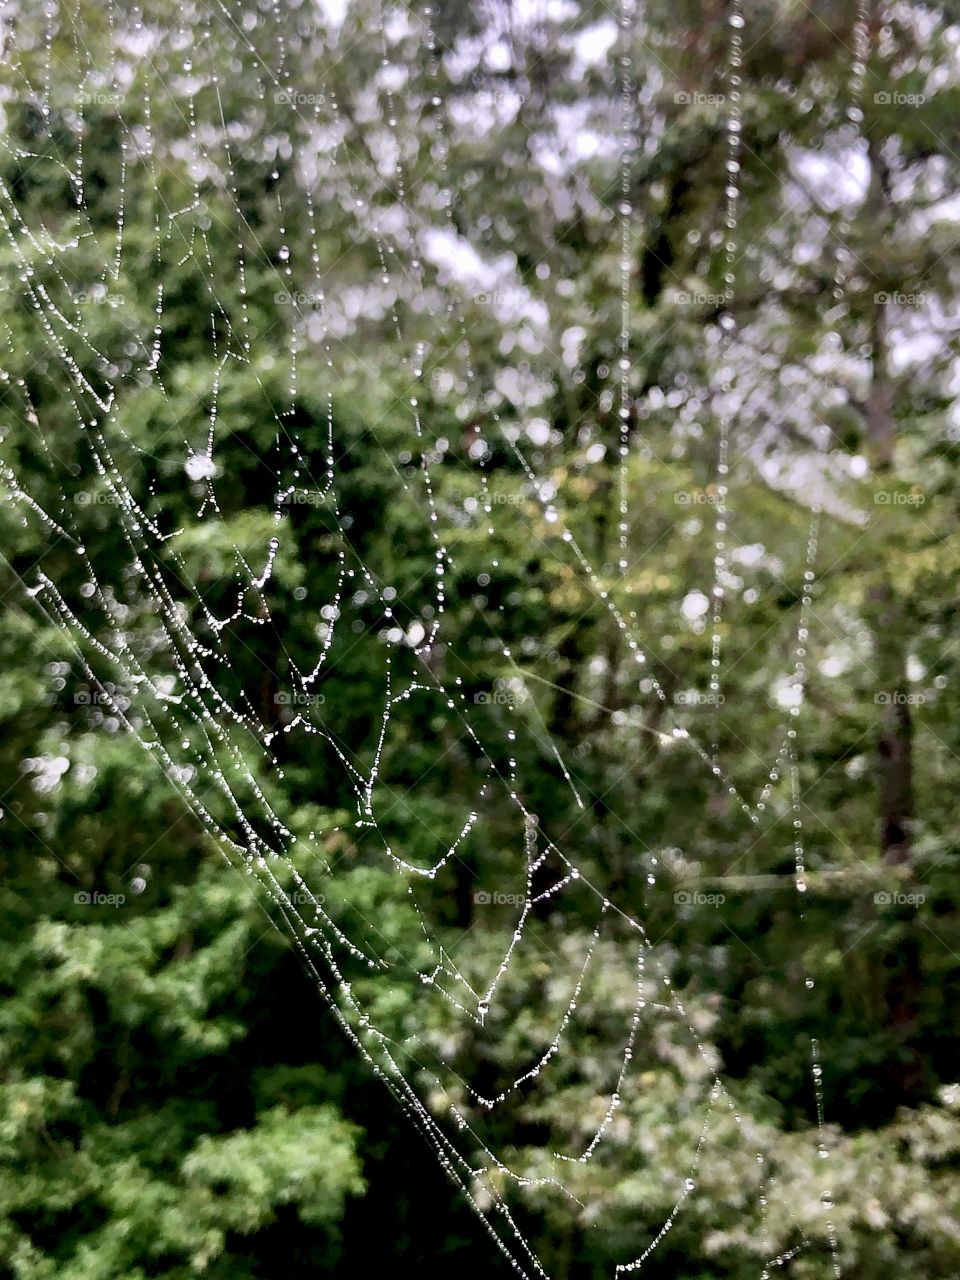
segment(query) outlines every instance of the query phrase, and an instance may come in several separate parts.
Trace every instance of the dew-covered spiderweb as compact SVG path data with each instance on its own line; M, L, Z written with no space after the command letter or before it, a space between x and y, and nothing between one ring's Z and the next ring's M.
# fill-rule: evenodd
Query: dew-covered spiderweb
M2 341L6 497L27 527L44 529L49 549L21 578L33 604L68 640L94 723L138 739L228 859L258 882L341 1029L411 1120L518 1274L544 1275L527 1223L552 1202L595 1231L606 1230L604 1189L648 1165L649 1068L676 1061L686 1128L676 1136L677 1164L649 1171L665 1207L655 1226L615 1240L616 1273L638 1271L695 1202L706 1164L747 1160L743 1210L757 1241L758 1276L788 1265L808 1244L804 1221L795 1221L791 1246L767 1246L770 1214L793 1220L771 1171L770 1132L747 1122L722 1077L707 1018L674 991L670 955L649 932L641 902L668 869L638 859L640 891L624 896L581 848L577 823L593 800L539 708L543 669L512 641L492 592L504 539L527 539L587 593L587 611L617 637L632 669L633 727L724 801L747 843L759 838L773 796L793 806L798 914L806 875L796 759L822 501L815 490L796 562L798 600L781 735L749 791L721 758L709 715L693 722L664 688L642 601L631 584L634 459L650 455L643 414L689 412L687 403L636 389L634 173L664 142L659 98L667 47L636 0L574 22L563 5L482 6L474 33L460 37L444 6L293 6L230 0L123 5L3 4L2 263L20 306ZM710 635L711 702L723 702L730 473L738 453L736 368L749 357L733 319L738 277L745 12L732 0L708 89L722 153L715 194L724 295L704 348L700 379L714 406L712 500L702 531L711 570L690 603ZM543 388L578 375L583 326L566 325L559 353L550 308L564 306L563 246L549 241L550 210L607 238L609 355L596 394L617 417L609 504L616 527L616 563L599 563L578 519L577 476L557 480ZM458 206L499 179L482 155L489 137L519 126L526 98L553 92L548 73L557 49L576 70L557 85L553 138L527 137L545 229L541 261L521 279L514 260L464 236ZM477 692L475 650L462 651L449 583L481 547L473 613L502 679ZM558 1084L576 1082L585 1023L604 1108L565 1129L545 1105ZM478 931L451 923L451 883L466 865L474 903L497 900ZM359 726L349 684L361 665L380 671L379 712ZM568 796L565 813L541 812L524 739ZM521 1037L524 1055L504 1052L509 1027L533 1001L553 1030ZM859 14L849 98L855 128L867 26ZM822 1131L821 1053L814 1042L805 1065ZM519 23L530 37L526 61L505 78ZM47 466L47 485L24 482L23 450ZM464 808L443 803L443 779L453 770ZM391 538L370 539L369 519L389 521ZM839 1274L836 1234L828 1224L833 1273ZM567 930L566 910L593 927ZM389 374L389 401L371 392ZM495 848L495 880L482 861Z

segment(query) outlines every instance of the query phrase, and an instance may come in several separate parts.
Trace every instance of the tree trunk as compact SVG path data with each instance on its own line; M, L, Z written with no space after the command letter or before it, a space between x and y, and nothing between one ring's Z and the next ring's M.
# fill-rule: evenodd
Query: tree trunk
M910 863L914 809L913 770L913 728L907 676L908 620L904 601L899 598L885 563L881 565L869 590L867 603L873 632L876 674L875 703L880 716L876 737L880 852L886 865L898 866ZM891 1085L899 1102L914 1104L922 1093L924 1072L917 1046L921 977L915 913L909 908L901 912L895 937L895 953L887 955L886 1002L898 1050L891 1067ZM895 458L896 430L893 389L889 374L885 304L874 299L870 316L871 380L863 410L867 447L874 472L881 478L890 477ZM867 148L872 172L867 211L878 228L888 224L890 212L888 169L878 147L872 141Z

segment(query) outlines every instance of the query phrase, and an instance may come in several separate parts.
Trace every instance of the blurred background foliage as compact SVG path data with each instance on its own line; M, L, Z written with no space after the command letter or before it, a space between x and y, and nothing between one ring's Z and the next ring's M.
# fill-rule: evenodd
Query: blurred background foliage
M15 480L81 541L140 652L164 668L155 604L132 572L115 502L64 387L117 391L108 414L90 408L130 486L179 553L156 552L193 625L234 609L239 558L261 564L297 435L307 480L286 503L261 623L226 633L236 685L275 732L294 718L290 655L308 670L327 638L340 564L366 563L394 603L390 628L357 570L348 580L315 711L349 759L370 769L383 710L385 653L397 688L425 663L433 679L464 692L480 737L553 840L649 935L648 971L680 995L696 1036L651 999L639 1025L636 1071L595 1160L565 1167L577 1204L540 1187L508 1195L551 1278L602 1277L643 1250L670 1214L698 1143L714 1067L737 1110L717 1105L692 1194L643 1268L652 1279L756 1278L775 1254L800 1279L832 1275L827 1220L834 1222L843 1273L864 1280L960 1275L957 844L957 229L960 32L952 4L869 4L867 64L856 68L853 5L751 3L743 35L741 187L734 297L725 278L729 6L649 2L624 38L612 11L572 0L404 5L73 4L5 8L0 165L3 454L0 680L4 948L0 951L0 1270L18 1280L285 1278L407 1264L428 1275L509 1269L434 1158L340 1033L258 882L229 868L193 811L87 678L67 635L25 593L43 569L97 639L110 640L73 548L15 499ZM353 821L354 795L326 741L276 732L277 769L239 742L343 932L372 939L394 976L356 979L375 1023L493 1093L547 1049L598 921L591 897L568 891L539 910L484 1025L457 1018L416 980L431 964L405 885ZM443 700L425 692L396 707L381 765L378 830L414 864L430 865L476 806L482 819L422 900L447 953L483 988L515 927L517 906L483 898L523 894L523 829L506 795L480 792L479 753ZM553 1150L583 1150L608 1110L637 991L630 934L606 919L575 1018L554 1063L484 1124L485 1141L528 1178L551 1174ZM634 83L627 562L619 565L620 79L626 40ZM719 417L730 423L720 701L710 696ZM822 506L802 711L791 719L798 623L812 507ZM437 616L436 555L420 462L426 452L448 564L438 642L420 645ZM696 734L751 803L768 787L758 826L672 730ZM457 1087L434 1088L419 1051L398 1058L445 1123ZM809 1038L821 1044L826 1130L816 1134ZM219 822L231 819L192 756L181 767ZM648 648L643 678L606 602L611 598ZM143 729L138 691L103 666L112 696ZM786 724L798 727L799 810L781 752ZM808 888L801 905L794 885L794 822L801 814ZM214 478L190 474L215 410ZM338 515L323 489L331 402ZM593 583L560 539L569 528L598 573Z

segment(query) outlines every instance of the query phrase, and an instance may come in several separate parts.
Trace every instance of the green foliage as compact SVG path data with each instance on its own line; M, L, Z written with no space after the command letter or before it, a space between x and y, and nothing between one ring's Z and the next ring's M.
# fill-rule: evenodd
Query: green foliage
M328 1097L322 1074L307 1073L293 1093L286 1084L290 1070L260 1067L249 1081L240 1074L249 1062L254 974L282 979L281 954L269 921L244 879L212 863L201 868L192 883L175 886L167 902L54 904L4 953L2 982L8 993L2 1020L4 1157L2 1178L3 1262L16 1276L257 1274L238 1239L264 1229L286 1205L322 1239L334 1240L345 1197L362 1192L355 1127L345 1122ZM26 914L26 902L7 893L3 906L7 917ZM252 955L269 940L270 960L257 965Z
M50 117L41 112L47 51L17 24L20 65L2 71L2 428L0 687L3 888L0 897L0 1269L18 1280L272 1280L408 1266L428 1275L503 1264L403 1117L346 1043L261 881L223 863L245 836L215 776L244 762L297 844L293 862L336 928L371 945L353 987L443 1127L452 1109L527 1182L556 1175L559 1150L575 1201L543 1186L499 1185L555 1280L607 1276L673 1222L643 1268L651 1278L754 1280L772 1258L800 1280L831 1276L830 1220L845 1274L871 1280L960 1274L956 1035L960 934L956 904L958 711L955 339L941 318L955 308L956 86L929 74L955 57L952 8L902 7L872 27L857 164L847 112L853 9L832 3L750 7L743 74L743 157L731 368L719 377L724 247L726 21L691 4L646 5L633 50L642 143L633 166L626 565L618 565L620 261L618 157L602 148L619 106L616 54L582 61L577 45L609 17L582 5L513 24L506 70L486 49L486 9L449 2L437 6L438 63L425 57L421 19L391 10L386 42L403 90L382 73L376 6L351 4L339 35L308 5L248 8L242 33L215 8L147 4L151 57L136 57L135 19L83 1L51 24ZM474 997L489 984L516 929L522 825L501 791L480 794L487 766L516 783L544 830L647 934L648 991L628 1078L617 1077L637 993L636 935L608 917L559 1054L490 1115L462 1082L495 1096L552 1044L598 921L596 900L572 889L537 911L482 1027L425 982L437 960L412 903L416 901ZM204 773L202 727L170 728L176 653L133 566L93 424L164 539L151 562L195 629L239 609L219 687L271 730L275 763L225 714ZM310 668L325 648L342 565L371 564L402 636L426 633L440 614L423 457L449 557L440 639L425 656L389 636L370 586L352 569L317 690L320 710L354 768L372 767L391 647L394 689L423 672L464 693L487 760L445 698L424 687L393 711L369 831L331 743L291 732L292 661ZM714 584L719 419L731 417L720 702L710 698L712 628L682 605ZM134 687L109 659L116 639L75 552L15 491L14 480L82 542L137 658L166 685ZM802 716L789 715L813 506L820 520ZM459 234L493 272L491 287L454 281L422 232ZM40 569L61 587L88 633L80 658L32 589ZM429 884L383 865L381 835L413 866L432 866L477 807L483 820ZM796 809L782 747L795 722L807 894L794 889ZM269 70L281 47L293 92L323 96L316 113L283 110ZM307 500L274 505L291 466L286 430L298 432ZM235 843L218 850L177 789L179 775ZM215 419L213 492L184 472ZM822 1045L825 1127L817 1133L809 1038ZM892 754L908 745L909 804L894 812ZM139 748L123 721L175 752L181 776ZM684 744L684 730L705 741L727 777L721 785ZM77 84L110 86L119 66L125 88L77 109ZM249 587L275 534L281 547L261 594ZM858 163L868 176L859 200L833 198ZM405 160L403 206L387 159L395 142ZM644 641L640 675L617 612ZM665 976L695 1028L669 1015ZM562 536L567 529L597 571L591 580ZM759 827L746 822L738 796L765 806ZM72 179L83 142L83 207ZM159 357L149 356L163 286ZM323 483L332 447L336 500Z

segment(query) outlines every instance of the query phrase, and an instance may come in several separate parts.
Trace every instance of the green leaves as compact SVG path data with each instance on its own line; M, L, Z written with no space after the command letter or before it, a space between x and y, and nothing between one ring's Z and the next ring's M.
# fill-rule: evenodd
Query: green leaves
M851 126L851 7L760 4L745 14L740 191L734 252L725 222L728 22L695 4L647 4L631 55L640 130L625 193L619 180L616 18L584 4L508 13L509 40L477 6L439 5L437 58L427 58L423 13L387 9L387 69L375 5L351 4L339 39L315 5L187 13L155 0L135 20L84 2L69 21L26 4L37 38L5 72L0 324L3 460L69 536L58 536L3 480L0 651L0 859L0 1265L20 1280L257 1280L414 1266L474 1267L481 1248L417 1158L405 1121L347 1048L259 878L226 866L195 814L201 804L240 843L249 836L221 786L228 779L246 818L264 796L295 841L294 864L336 930L363 943L352 990L444 1127L466 1115L465 1145L485 1140L529 1181L566 1173L580 1203L494 1173L556 1280L607 1274L661 1231L689 1177L696 1185L648 1266L652 1278L747 1280L807 1236L790 1274L818 1278L829 1269L828 1193L846 1269L865 1280L958 1273L954 1008L960 989L956 894L958 713L955 308L956 95L949 11L897 9L870 36L859 136ZM510 788L597 887L644 926L647 973L631 1067L618 1078L638 995L635 933L617 933L609 910L573 1018L563 1021L601 910L591 894L549 880L483 1020L471 1016L513 943L524 892L524 834ZM41 570L66 586L99 687L30 589ZM910 762L906 850L880 838L894 747ZM199 645L177 648L138 569L155 569ZM819 1160L808 1059L811 1034L822 1040L829 1159ZM315 903L277 859L268 873L313 930ZM422 679L378 748L389 654L392 692ZM127 542L107 449L144 513ZM109 658L127 644L159 683L156 697ZM467 1086L492 1095L544 1060L499 1111L479 1106ZM808 881L802 912L793 886L798 804ZM123 730L122 716L175 758L164 768ZM725 1080L695 1172L714 1068ZM370 1034L335 980L330 992L365 1045ZM79 540L109 591L106 612L74 547ZM631 259L623 271L618 202L629 196ZM228 713L244 697L269 746ZM823 508L814 568L806 563L812 508ZM796 799L783 744L798 726ZM720 419L729 425L729 469L717 472ZM377 760L369 814L356 792ZM666 975L694 1026L672 1015ZM630 360L623 386L618 361L624 322Z

